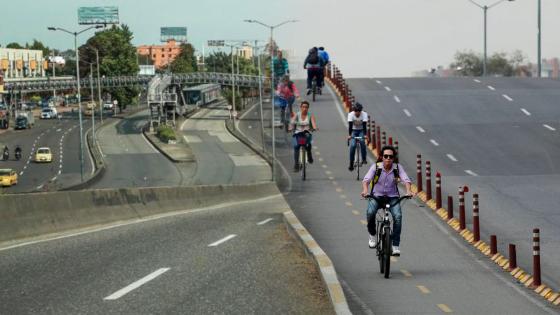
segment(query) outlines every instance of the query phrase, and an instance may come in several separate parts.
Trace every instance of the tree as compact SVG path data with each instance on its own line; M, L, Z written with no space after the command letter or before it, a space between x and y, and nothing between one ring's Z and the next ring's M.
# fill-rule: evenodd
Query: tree
M509 60L509 61L513 68L514 74L514 75L519 76L526 73L525 72L526 67L525 65L527 61L527 56L520 50L515 50L512 54Z
M15 49L21 49L25 48L18 43L14 42L8 44L7 43L6 48Z
M457 52L454 58L455 58L454 62L450 66L450 68L455 71L458 75L463 76L481 76L483 71L483 66L482 57L478 54L472 51L466 51L462 52Z
M46 46L41 42L36 39L35 38L31 44L26 44L26 48L28 49L35 50L40 50L43 52L43 56L47 56L51 53L51 49L50 48Z
M188 43L183 43L180 47L181 51L173 61L170 65L171 72L176 73L189 73L197 71L197 62L194 49L192 45Z
M205 66L208 72L212 72L231 73L232 70L231 65L231 54L227 54L223 52L217 52L208 56L205 60ZM240 56L238 59L234 54L234 73L237 73L237 63L239 60L239 74L258 75L258 70L255 66L254 60L246 59Z
M492 55L488 61L487 70L488 74L494 75L505 76L512 76L514 71L513 67L510 63L507 58L507 54L502 52L503 53L496 53Z

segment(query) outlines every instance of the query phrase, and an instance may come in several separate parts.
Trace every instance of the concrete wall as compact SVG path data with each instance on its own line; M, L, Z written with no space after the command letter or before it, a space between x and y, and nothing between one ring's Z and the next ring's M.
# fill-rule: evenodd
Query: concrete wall
M168 212L192 209L216 205L228 202L251 200L272 195L279 194L277 187L271 183L264 184L211 186L111 189L76 191L65 191L49 193L20 194L14 195L0 195L0 242L9 241L52 233L56 233L101 224L105 224L122 220L135 219Z

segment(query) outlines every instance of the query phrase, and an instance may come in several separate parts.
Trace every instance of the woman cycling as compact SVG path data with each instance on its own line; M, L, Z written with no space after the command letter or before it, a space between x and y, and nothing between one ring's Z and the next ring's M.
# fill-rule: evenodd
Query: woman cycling
M311 131L318 130L317 125L315 117L309 110L310 103L304 100L300 105L300 111L292 115L289 130L294 130L293 141L292 139L294 150L294 170L295 172L299 171L299 152L300 146L298 142L298 138L302 137L306 137L306 143L307 157L309 164L313 163L312 152L312 138Z
M288 117L291 117L293 110L292 106L296 98L300 100L300 93L295 84L290 80L288 74L282 78L282 80L277 87L276 94L280 99L284 103L282 107L282 113L281 117L284 121L285 113L286 104L289 108Z

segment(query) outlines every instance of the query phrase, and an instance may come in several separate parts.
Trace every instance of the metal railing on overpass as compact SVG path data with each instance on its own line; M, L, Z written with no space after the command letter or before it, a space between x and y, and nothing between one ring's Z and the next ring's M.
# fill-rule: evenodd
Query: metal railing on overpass
M188 84L216 83L223 85L230 85L234 84L241 87L259 87L259 77L248 75L233 75L224 73L202 72L194 72L196 73L178 74L172 74L172 83L181 85ZM10 91L24 92L31 91L49 91L55 89L61 90L66 89L72 89L76 87L76 78L54 79L47 78L43 80L23 81L11 81L5 83L5 90ZM153 76L118 76L101 78L101 87L105 88L122 87L143 87L148 85ZM80 80L81 87L90 87L90 78L87 77ZM95 88L97 87L97 79L94 78L92 83Z

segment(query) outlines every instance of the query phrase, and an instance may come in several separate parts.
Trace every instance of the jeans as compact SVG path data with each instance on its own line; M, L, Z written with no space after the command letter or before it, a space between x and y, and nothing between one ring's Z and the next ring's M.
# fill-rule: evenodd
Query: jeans
M317 86L318 88L322 87L323 82L322 81L323 77L321 76L321 72L322 72L320 68L311 68L307 69L307 89L311 89L312 87L312 83L313 77L317 77Z
M389 209L393 219L392 240L392 246L399 246L402 226L402 213L400 203L397 203ZM367 210L367 225L369 234L372 236L376 234L376 222L375 218L379 205L375 199L370 199ZM389 197L390 203L392 204L398 200L398 197Z
M351 137L350 144L350 163L353 164L355 159L356 143L356 139L352 138ZM362 161L366 161L367 156L366 153L366 148L365 139L359 140L360 142L360 146L362 158ZM364 135L363 130L353 130L352 132L352 136L355 137L364 137Z
M293 104L295 101L295 96L290 96L292 97L288 97L286 100L287 105L282 107L281 108L281 121L282 123L290 121L291 115L293 108ZM286 114L286 110L288 108L289 110Z
M312 147L311 140L312 142L312 137L311 133L304 133L302 134L294 135L292 139L292 143L294 148L294 160L295 164L299 164L299 153L301 145L299 144L298 143L298 138L305 136L307 138L306 143L306 149L308 158L311 157L311 151Z

